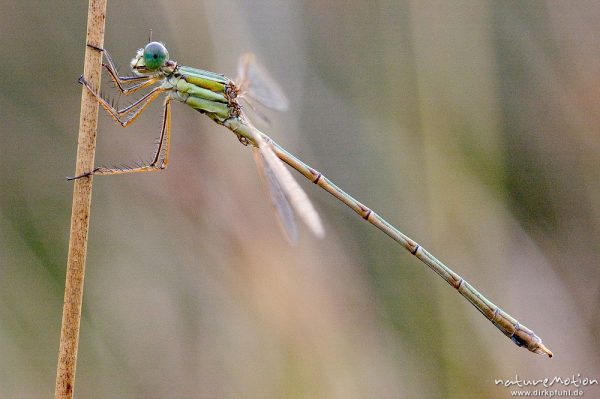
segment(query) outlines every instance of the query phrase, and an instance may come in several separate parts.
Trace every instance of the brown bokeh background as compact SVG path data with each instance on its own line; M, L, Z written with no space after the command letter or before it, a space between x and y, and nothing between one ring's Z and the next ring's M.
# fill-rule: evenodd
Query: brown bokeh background
M235 76L238 54L253 50L289 95L292 109L284 114L269 113L272 124L263 128L273 138L425 246L500 306L538 333L556 354L552 361L516 347L443 281L403 249L332 198L297 175L324 220L327 236L318 241L303 227L298 246L289 246L280 234L248 150L231 133L185 106L174 106L172 161L166 172L95 179L76 395L86 398L507 398L510 389L494 385L494 379L564 377L600 378L598 303L600 296L600 4L590 1L477 2L473 1L208 1L109 2L105 44L124 72L135 51L146 43L150 28L178 62ZM59 338L72 187L63 177L73 174L81 88L76 82L82 70L87 3L26 1L1 3L0 156L0 398L36 398L52 396ZM159 102L145 116L125 131L101 113L97 164L120 164L148 158L159 131ZM599 387L584 388L586 398L599 395Z

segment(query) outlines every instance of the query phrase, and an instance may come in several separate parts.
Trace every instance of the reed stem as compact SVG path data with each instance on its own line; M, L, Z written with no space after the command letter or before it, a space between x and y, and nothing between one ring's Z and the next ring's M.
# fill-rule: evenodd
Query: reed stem
M67 264L63 312L55 391L55 399L69 399L73 397L81 315L85 269L92 190L92 176L75 180L74 185L70 237ZM96 141L98 114L98 102L83 86L82 95L76 166L75 176L93 169ZM99 48L103 47L107 0L89 0L86 43ZM84 78L97 88L100 84L102 53L96 49L86 45L84 71Z

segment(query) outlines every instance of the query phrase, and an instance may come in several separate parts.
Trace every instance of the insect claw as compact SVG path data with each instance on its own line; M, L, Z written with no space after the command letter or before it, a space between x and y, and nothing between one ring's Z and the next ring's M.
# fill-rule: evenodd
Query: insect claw
M86 43L87 46L93 49L97 50L101 52L102 52L106 51L102 48L91 44L90 43Z
M95 168L94 171L90 172L87 172L77 176L67 176L66 179L68 181L78 180L78 179L90 176L91 175L97 170Z

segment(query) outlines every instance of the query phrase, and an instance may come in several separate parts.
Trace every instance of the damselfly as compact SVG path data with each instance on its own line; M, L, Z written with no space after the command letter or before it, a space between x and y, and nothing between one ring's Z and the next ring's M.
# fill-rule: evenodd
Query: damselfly
M106 50L87 44L93 48L104 53L106 61L103 65L117 88L123 95L130 95L144 89L152 89L133 103L121 109L115 108L81 77L80 81L96 98L113 119L124 127L130 126L149 104L164 94L163 121L156 150L149 163L132 167L98 167L73 179L96 175L109 175L163 170L168 166L171 120L171 104L174 100L186 104L232 131L244 145L252 147L258 168L269 191L271 200L283 230L289 240L293 242L298 238L293 209L319 238L325 234L319 217L307 196L284 165L285 163L328 192L400 244L449 283L501 331L519 346L523 346L532 352L552 357L552 353L535 333L491 302L455 272L438 260L421 246L367 207L346 193L319 172L292 155L255 127L246 116L240 100L252 100L274 110L285 110L288 106L288 101L280 88L255 61L252 55L241 56L237 79L233 81L221 74L179 65L171 59L165 46L158 42L150 42L143 49L139 49L130 64L135 76L120 76L110 55Z

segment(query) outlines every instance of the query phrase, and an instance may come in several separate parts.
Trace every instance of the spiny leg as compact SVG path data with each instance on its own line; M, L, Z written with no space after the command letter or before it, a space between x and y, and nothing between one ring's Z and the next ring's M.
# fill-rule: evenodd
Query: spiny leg
M79 82L85 86L88 91L95 97L104 108L113 118L117 122L122 126L126 127L134 121L147 107L153 101L163 92L169 90L161 87L157 87L130 105L120 110L116 109L103 98L100 94L95 91L83 77L80 77ZM121 120L121 116L129 113L130 115L126 118Z
M116 70L111 70L108 65L104 64L103 65L107 70L111 79L122 94L126 95L126 96L134 93L140 90L151 86L161 79L161 77L149 77L145 76L139 80L144 80L140 83L138 83L128 88L124 88L121 84L124 78L130 78L128 77L121 77L116 74ZM128 81L131 82L132 78Z
M116 84L117 87L123 94L128 95L146 87L150 86L160 79L159 77L151 76L119 76L116 66L109 52L102 48L87 43L87 46L102 52L106 58L107 64L103 63L102 66L108 71L112 81ZM124 88L122 84L134 83L136 82L142 82L128 88Z
M140 172L145 171L160 170L166 168L168 161L168 151L161 165L157 166L165 139L166 138L167 143L165 147L167 151L170 138L170 104L171 98L167 96L164 107L163 124L157 150L150 165L140 165L134 168L126 167L115 168L97 167L92 171L73 177L68 177L67 180L73 180L92 175L97 175L102 174L107 175ZM84 79L80 77L80 82L94 95L105 109L122 127L126 127L136 120L139 116L147 107L152 102L163 92L168 90L160 87L156 88L134 103L122 110L118 110L111 106L108 102L92 89L88 82ZM124 121L120 117L120 113L132 113Z
M139 165L135 167L114 167L110 168L104 167L97 167L92 171L67 179L72 180L93 175L110 175L145 172L159 171L164 169L168 166L171 123L171 97L166 97L163 110L163 122L157 148L150 164L146 165ZM164 155L161 162L161 156L164 152Z
M161 130L161 134L156 152L151 165L156 165L159 160L161 152L164 151L164 156L159 168L164 170L168 166L169 156L170 141L171 121L171 105L172 97L166 97L164 102L163 119L163 126Z

